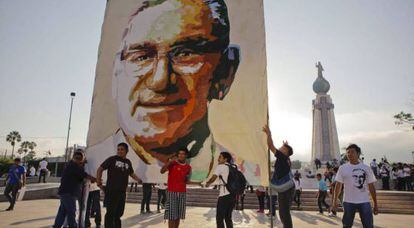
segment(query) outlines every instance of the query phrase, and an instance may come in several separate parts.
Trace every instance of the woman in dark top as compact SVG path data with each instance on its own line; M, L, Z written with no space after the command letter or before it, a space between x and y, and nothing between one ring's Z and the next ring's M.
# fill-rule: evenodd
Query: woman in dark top
M263 129L267 136L267 141L269 150L273 152L276 158L276 161L274 167L273 179L281 179L286 176L291 172L291 165L289 157L293 154L293 150L291 146L289 146L287 141L284 141L282 146L278 149L274 146L272 138L270 128L266 124ZM290 208L292 203L293 196L295 188L293 184L293 187L283 192L279 192L278 194L279 212L279 216L284 228L289 228L293 227L292 220L290 212Z

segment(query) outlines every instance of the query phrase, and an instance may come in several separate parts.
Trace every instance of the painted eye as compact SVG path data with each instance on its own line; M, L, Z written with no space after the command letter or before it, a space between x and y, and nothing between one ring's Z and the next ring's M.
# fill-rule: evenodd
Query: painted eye
M130 59L132 60L130 61L145 61L150 59L152 57L146 54L143 55L137 54L136 55L132 55Z
M179 52L176 54L176 57L190 57L195 55L195 52L191 50L183 50Z

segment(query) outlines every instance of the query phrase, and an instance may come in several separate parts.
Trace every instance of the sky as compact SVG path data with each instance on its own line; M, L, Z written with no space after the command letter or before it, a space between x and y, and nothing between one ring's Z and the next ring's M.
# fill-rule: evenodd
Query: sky
M407 0L388 1L384 0L350 1L330 0L308 1L264 0L267 52L270 123L276 144L288 139L295 151L293 158L309 162L311 156L312 104L315 94L312 90L312 84L317 75L316 62L320 60L325 70L324 75L331 85L329 93L333 100L340 145L341 149L352 142L360 145L367 160L384 156L393 161L413 161L414 133L406 127L394 125L393 115L402 110L414 113L414 13L414 2ZM37 1L13 0L0 0L0 154L12 151L5 138L11 130L19 130L24 140L36 142L39 157L49 149L53 155L62 155L65 147L70 105L70 92L76 92L73 109L72 122L69 144L86 144L91 102L99 44L106 0L81 0L63 1L43 0Z

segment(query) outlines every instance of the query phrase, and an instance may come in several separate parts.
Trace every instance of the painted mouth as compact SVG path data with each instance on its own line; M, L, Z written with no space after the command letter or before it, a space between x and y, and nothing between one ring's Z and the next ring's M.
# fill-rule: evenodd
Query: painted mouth
M139 107L146 107L155 108L159 107L174 106L178 106L183 105L187 103L187 100L185 99L181 99L171 102L160 102L156 103L152 102L148 102L142 103L140 102L136 105Z

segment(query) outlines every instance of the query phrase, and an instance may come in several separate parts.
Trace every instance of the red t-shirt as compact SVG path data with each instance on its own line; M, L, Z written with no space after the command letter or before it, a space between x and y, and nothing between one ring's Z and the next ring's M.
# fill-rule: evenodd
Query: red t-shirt
M186 192L186 185L187 179L191 172L191 166L188 164L182 164L174 160L168 168L169 172L168 177L168 191L171 192Z

